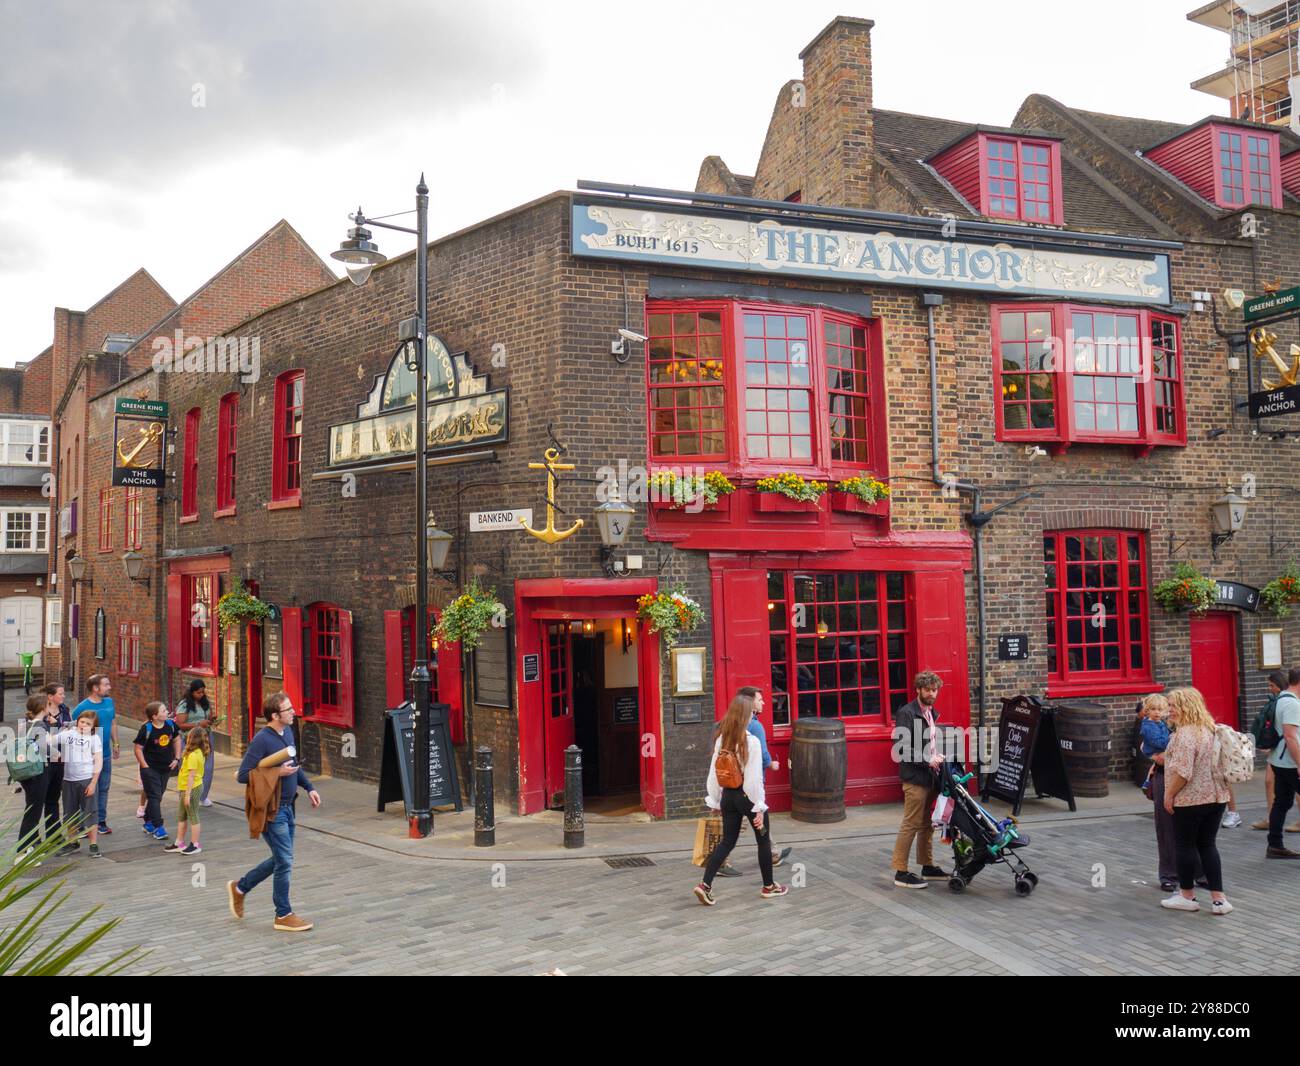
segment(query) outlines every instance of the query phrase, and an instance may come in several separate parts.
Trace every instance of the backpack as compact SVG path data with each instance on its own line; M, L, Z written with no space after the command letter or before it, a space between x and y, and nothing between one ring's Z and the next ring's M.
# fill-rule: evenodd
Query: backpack
M1251 780L1254 772L1255 742L1251 735L1239 733L1226 724L1220 724L1215 727L1214 756L1214 763L1224 781L1230 784L1241 783Z
M715 760L715 774L719 784L723 788L737 789L742 787L744 782L744 775L743 770L735 752L728 749L720 749Z
M1133 761L1133 781L1135 786L1141 787L1146 780L1153 761L1142 752L1142 743L1141 728L1144 719L1141 714L1141 703L1138 702L1138 718L1135 724L1131 746L1131 754Z
M39 740L28 730L23 737L15 738L14 758L6 762L11 784L29 780L42 774L45 769L45 760Z

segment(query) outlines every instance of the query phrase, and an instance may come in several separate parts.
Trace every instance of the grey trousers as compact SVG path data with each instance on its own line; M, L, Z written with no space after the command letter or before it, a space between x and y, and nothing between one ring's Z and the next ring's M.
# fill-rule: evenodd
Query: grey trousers
M1152 778L1152 794L1155 810L1155 828L1158 851L1158 877L1161 882L1179 882L1175 850L1175 841L1173 816L1167 813L1164 808L1165 774L1162 768L1157 766ZM1194 879L1201 880L1205 876L1199 855L1196 855Z

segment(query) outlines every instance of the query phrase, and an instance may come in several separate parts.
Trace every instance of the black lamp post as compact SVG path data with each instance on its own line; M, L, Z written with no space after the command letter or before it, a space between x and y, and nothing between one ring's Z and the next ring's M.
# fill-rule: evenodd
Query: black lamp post
M409 835L413 838L428 837L434 829L430 801L430 675L427 656L430 645L427 598L428 552L426 525L427 503L427 350L427 244L428 187L422 174L416 189L416 230L366 218L360 208L351 218L355 224L332 258L344 263L350 279L359 286L366 283L374 266L387 260L372 241L368 225L416 235L417 311L413 340L416 346L415 372L417 376L416 443L416 634L411 682L415 700L414 733L414 793Z

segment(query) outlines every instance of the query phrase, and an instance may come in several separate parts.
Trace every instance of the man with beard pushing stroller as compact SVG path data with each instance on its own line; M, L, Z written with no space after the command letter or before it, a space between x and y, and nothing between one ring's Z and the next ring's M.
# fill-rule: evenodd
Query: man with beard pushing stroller
M899 761L899 773L904 794L904 812L893 853L894 887L924 890L932 880L948 880L950 875L933 862L931 814L938 794L937 772L944 761L935 743L935 731L938 714L935 706L942 681L934 672L926 670L917 674L914 681L915 699L899 709L895 718L894 749ZM922 869L919 876L909 871L909 856L914 839L916 843L916 858Z

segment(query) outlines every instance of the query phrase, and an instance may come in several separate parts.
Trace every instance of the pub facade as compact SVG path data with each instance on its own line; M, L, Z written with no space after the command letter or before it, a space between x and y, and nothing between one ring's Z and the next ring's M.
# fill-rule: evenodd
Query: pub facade
M803 77L782 87L755 175L738 175L711 155L687 192L599 186L550 194L429 246L430 509L453 547L430 587L435 618L472 580L495 591L508 613L472 654L451 643L434 648L436 697L447 705L464 781L472 747L493 748L498 802L529 815L563 802L565 747L581 746L589 807L675 818L700 812L713 724L739 685L765 691L764 724L781 768L768 776L773 807L789 806L788 747L799 716L842 719L848 739L850 804L897 798L891 719L920 668L944 678L940 710L950 726L994 724L1001 694L1098 701L1110 711L1113 770L1121 772L1136 698L1178 683L1203 686L1217 716L1244 726L1262 699L1264 647L1294 657L1300 628L1249 599L1299 552L1294 420L1252 421L1239 406L1273 371L1231 337L1245 329L1224 291L1258 292L1268 278L1296 279L1297 201L1281 183L1290 134L1229 121L1190 128L1076 111L1030 96L1010 127L967 124L873 109L868 20L838 18L803 50ZM259 725L262 695L283 688L302 711L302 745L310 769L370 782L380 773L385 711L409 698L415 561L430 517L414 514L414 379L395 327L413 311L414 253L380 265L362 288L344 280L246 319L233 332L259 339L263 370L253 383L201 372L160 374L146 387L171 405L181 517L160 523L157 551L161 684L174 700L199 675L230 711L219 746L239 751ZM1153 589L1184 562L1221 581L1223 602L1200 616L1160 608ZM640 598L674 590L699 603L704 621L671 648L637 619ZM209 620L238 580L274 609L269 620L224 630ZM601 542L597 508L618 498L633 507L627 539L612 549ZM1231 488L1245 501L1245 521L1231 539L1216 538L1212 508ZM724 487L716 500L684 502L670 487L689 479ZM1213 172L1226 134L1224 173L1197 192L1202 154ZM1285 356L1296 323L1276 320L1272 348Z

